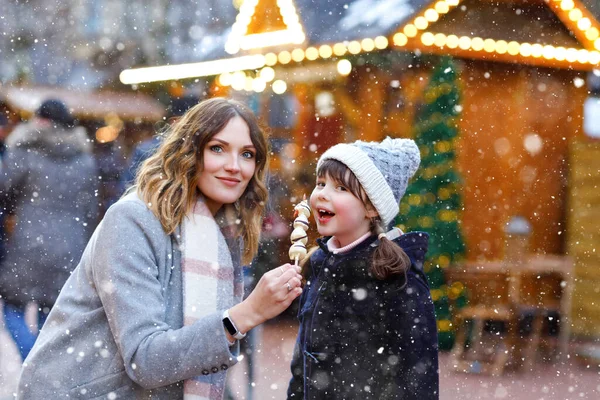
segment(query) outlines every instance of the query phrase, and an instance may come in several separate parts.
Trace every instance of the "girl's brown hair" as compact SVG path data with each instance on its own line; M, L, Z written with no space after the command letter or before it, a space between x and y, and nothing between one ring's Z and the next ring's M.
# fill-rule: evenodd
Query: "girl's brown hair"
M136 177L137 191L140 197L157 217L166 233L170 234L174 232L197 199L198 194L197 177L202 169L204 148L214 135L220 132L233 117L240 116L249 127L251 141L255 148L256 169L245 191L239 200L240 226L245 245L243 261L248 264L257 251L261 228L263 210L267 200L268 194L265 184L265 177L268 160L268 141L266 135L260 127L253 113L240 102L223 98L213 98L201 102L193 107L167 130L163 141L155 153L143 163Z
M405 274L411 263L409 258L401 247L382 235L379 244L376 248L373 255L370 271L375 278L382 280L387 279L395 275ZM366 210L375 210L375 209L359 181L349 168L344 164L336 160L328 159L322 162L317 172L317 177L322 178L326 176L347 189L356 197L362 201ZM377 235L386 232L386 228L378 216L371 219L371 233Z

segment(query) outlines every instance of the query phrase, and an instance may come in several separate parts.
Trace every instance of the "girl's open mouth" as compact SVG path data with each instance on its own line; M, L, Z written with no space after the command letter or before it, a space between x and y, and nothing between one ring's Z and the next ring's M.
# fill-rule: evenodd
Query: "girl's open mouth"
M324 223L328 222L331 218L335 216L335 213L333 213L325 209L317 209L317 211L318 219L319 223Z

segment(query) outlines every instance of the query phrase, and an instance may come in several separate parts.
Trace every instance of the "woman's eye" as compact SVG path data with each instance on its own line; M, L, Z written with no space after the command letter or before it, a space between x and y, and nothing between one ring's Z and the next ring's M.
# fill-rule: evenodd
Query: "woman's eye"
M223 150L221 146L219 145L212 145L214 146L210 146L210 150L216 153L221 153Z
M251 159L255 157L254 153L250 151L246 151L242 153L242 155L244 158Z

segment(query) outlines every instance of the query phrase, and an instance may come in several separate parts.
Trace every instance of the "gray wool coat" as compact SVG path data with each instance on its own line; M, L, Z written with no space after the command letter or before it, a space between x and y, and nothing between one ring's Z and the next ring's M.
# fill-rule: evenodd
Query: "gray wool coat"
M91 152L91 146L84 128L69 129L54 125L49 120L35 119L17 126L6 141L7 147L0 170L0 212L14 210L16 221L15 228L6 245L6 255L0 266L0 293L5 300L15 304L24 304L30 300L52 307L61 288L77 264L97 222L98 204L97 193L98 181L95 162Z
M201 374L206 375L227 369L237 362L238 346L230 347L221 320L221 312L216 312L188 326L183 327L181 254L176 235L166 235L158 219L133 192L120 200L110 208L88 243L80 263L66 283L21 371L17 398L30 400L67 398L72 399L183 399L183 380Z

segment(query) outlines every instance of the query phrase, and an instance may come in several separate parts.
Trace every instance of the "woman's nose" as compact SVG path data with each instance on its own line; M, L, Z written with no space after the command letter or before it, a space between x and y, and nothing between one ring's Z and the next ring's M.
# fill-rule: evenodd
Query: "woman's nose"
M238 157L235 155L233 155L229 157L225 166L225 170L232 173L236 173L240 171L240 167Z

